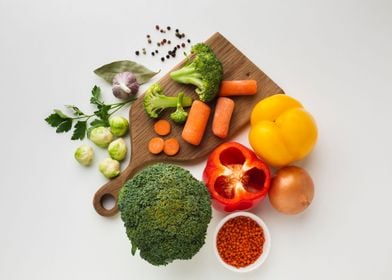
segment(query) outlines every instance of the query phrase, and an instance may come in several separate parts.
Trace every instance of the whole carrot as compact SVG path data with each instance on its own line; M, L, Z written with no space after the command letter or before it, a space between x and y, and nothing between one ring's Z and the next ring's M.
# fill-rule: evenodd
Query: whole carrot
M196 99L192 104L188 117L182 132L182 138L187 142L194 145L199 145L203 137L208 121L211 110L208 105Z
M229 98L225 97L219 97L216 104L214 116L213 118L212 129L213 134L218 137L223 139L224 138L228 135L231 118L235 107L235 104L233 100Z
M253 95L257 93L257 84L256 80L234 80L230 81L228 80L226 81L222 81L221 84L219 92L219 96L240 96Z

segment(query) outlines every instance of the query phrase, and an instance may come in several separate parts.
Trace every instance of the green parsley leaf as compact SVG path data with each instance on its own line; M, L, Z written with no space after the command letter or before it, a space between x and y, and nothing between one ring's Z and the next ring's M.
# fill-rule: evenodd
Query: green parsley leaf
M98 107L100 109L94 112L94 113L97 117L106 122L107 121L108 123L109 115L110 117L109 111L111 108L111 106L109 105L102 105Z
M69 118L70 119L64 119L62 123L59 124L56 130L56 133L68 132L71 129L73 120Z
M101 105L104 103L101 100L101 88L95 85L92 90L92 95L90 99L90 103L93 104L97 105Z
M65 120L56 113L52 113L54 114L49 115L45 120L50 126L55 127L59 126L59 125Z
M74 129L73 134L71 138L71 140L78 140L78 139L82 140L85 138L87 127L87 121L79 121L74 125Z

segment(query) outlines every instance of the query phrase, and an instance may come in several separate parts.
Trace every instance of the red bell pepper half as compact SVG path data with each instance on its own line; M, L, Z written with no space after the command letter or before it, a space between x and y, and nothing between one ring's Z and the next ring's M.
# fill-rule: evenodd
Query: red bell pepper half
M203 180L207 186L211 196L213 206L218 210L228 212L239 210L246 210L254 207L267 195L270 185L270 173L268 165L262 160L257 157L254 152L241 144L234 142L226 142L215 149L210 155L203 173Z

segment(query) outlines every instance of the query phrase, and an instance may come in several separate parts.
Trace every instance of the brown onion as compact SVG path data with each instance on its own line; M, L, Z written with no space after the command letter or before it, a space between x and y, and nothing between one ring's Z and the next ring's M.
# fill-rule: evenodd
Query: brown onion
M279 169L273 178L269 192L269 198L272 205L275 209L282 213L292 215L300 213L308 207L312 201L314 194L314 185L311 177L304 169L294 166L287 166Z

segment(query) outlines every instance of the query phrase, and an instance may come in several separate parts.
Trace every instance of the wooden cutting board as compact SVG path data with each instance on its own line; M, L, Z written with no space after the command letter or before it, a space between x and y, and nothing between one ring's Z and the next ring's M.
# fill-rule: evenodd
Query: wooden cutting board
M279 93L283 93L282 89L276 84L243 54L219 33L215 33L206 42L213 50L222 63L224 71L224 79L229 80L252 79L257 80L258 86L258 91L256 95L243 97L234 97L235 104L235 108L230 126L230 131L228 137L223 140L218 138L212 134L211 125L215 103L213 102L209 103L212 109L209 122L203 140L199 146L194 146L183 141L181 137L182 127L184 126L172 124L172 132L165 138L176 137L180 142L181 149L177 155L170 157L162 153L159 155L153 155L149 153L147 148L148 142L151 138L157 136L153 130L153 125L156 120L148 117L143 108L143 97L141 96L132 104L129 114L131 149L131 159L127 168L116 178L110 181L100 188L96 193L93 200L94 207L98 214L105 216L112 216L118 212L117 201L119 191L124 183L134 175L138 171L144 167L155 162L176 162L181 163L198 161L206 158L211 151L220 144L228 140L248 124L253 106L262 99L268 96ZM194 91L195 87L181 84L172 81L168 73L158 81L162 86L166 95L177 95L178 92L182 91L196 99L197 95ZM103 206L103 201L111 196L115 198L116 203L112 209L105 209ZM186 63L185 59L172 70L182 67ZM165 112L161 117L167 120L170 112Z

